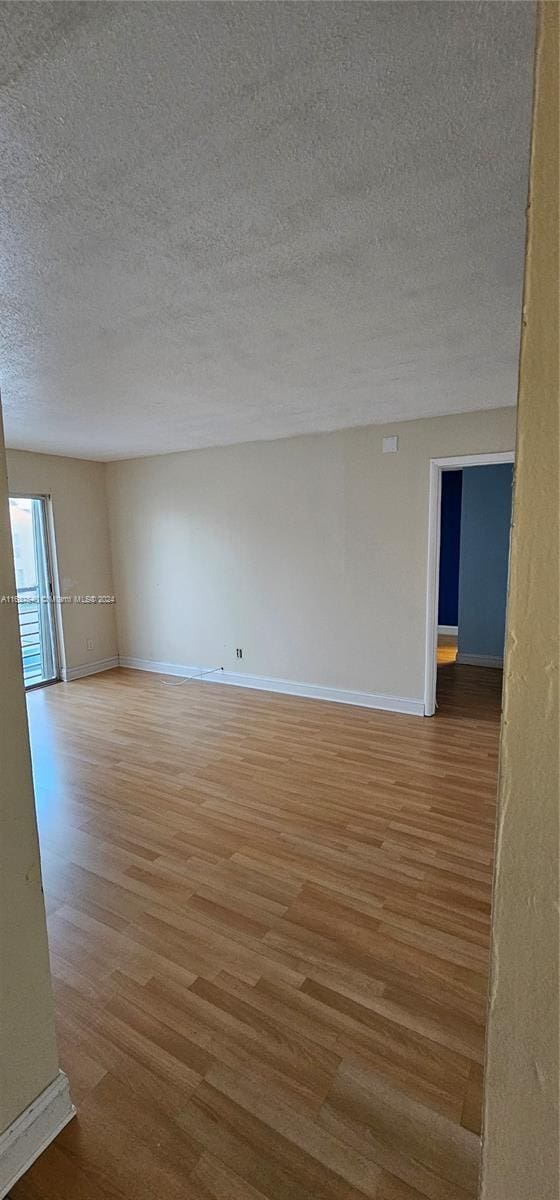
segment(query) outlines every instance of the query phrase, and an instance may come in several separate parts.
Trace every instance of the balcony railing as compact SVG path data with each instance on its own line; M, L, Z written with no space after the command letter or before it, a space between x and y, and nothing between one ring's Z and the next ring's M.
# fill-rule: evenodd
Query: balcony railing
M41 628L40 606L37 586L17 589L19 623L23 665L24 683L26 687L44 681L44 667Z

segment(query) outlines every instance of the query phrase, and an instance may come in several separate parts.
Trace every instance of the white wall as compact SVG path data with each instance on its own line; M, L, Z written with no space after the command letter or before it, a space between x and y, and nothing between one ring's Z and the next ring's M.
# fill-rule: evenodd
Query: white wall
M63 595L109 595L114 593L111 560L105 482L105 467L102 463L14 450L8 450L6 454L10 493L47 494L52 497L52 505L60 590ZM72 671L83 665L114 657L117 653L116 628L114 605L71 604L60 606L66 669ZM87 640L93 641L93 648L88 651Z
M0 605L0 673L2 681L2 710L0 727L0 1133L57 1077L58 1067L43 898L27 725L20 656L17 610L14 605ZM0 416L0 594L13 594L15 583L8 510L2 429ZM0 1192L2 1187L3 1163L0 1155Z
M211 667L331 687L419 700L423 697L429 459L437 456L514 449L516 412L510 408L404 423L118 462L106 465L120 654L146 660ZM399 453L382 455L381 441L389 432L399 435ZM235 647L243 647L243 661L236 660Z
M559 828L559 638L559 528L560 436L558 237L560 7L546 2L540 6L534 106L519 392L519 408L502 726L492 936L492 964L486 1058L481 1200L556 1200L560 1193L559 1096Z

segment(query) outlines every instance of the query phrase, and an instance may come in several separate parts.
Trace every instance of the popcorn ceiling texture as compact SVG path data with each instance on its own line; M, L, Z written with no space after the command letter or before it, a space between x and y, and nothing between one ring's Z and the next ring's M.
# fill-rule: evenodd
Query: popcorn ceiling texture
M8 445L86 457L117 458L515 404L527 180L534 8L526 3L0 3L0 136L3 243L0 262L2 297L0 368Z

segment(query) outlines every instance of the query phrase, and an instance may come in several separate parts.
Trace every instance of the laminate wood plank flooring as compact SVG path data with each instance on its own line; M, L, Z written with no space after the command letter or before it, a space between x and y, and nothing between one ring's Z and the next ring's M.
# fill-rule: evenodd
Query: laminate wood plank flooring
M80 1112L12 1191L13 1200L225 1200L463 1200L475 1196L478 1165L501 680L501 672L444 663L438 670L438 715L430 720L200 682L164 684L158 676L122 669L28 694L28 702L60 1052Z

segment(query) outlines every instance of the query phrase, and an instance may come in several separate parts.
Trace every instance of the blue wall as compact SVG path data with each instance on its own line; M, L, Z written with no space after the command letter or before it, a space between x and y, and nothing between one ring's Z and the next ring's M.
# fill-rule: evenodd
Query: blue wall
M501 658L504 650L506 601L512 497L513 464L466 468L463 472L460 548L458 644L459 655L479 655Z
M441 515L441 531L440 552L438 625L458 626L458 603L462 485L462 470L442 472Z

